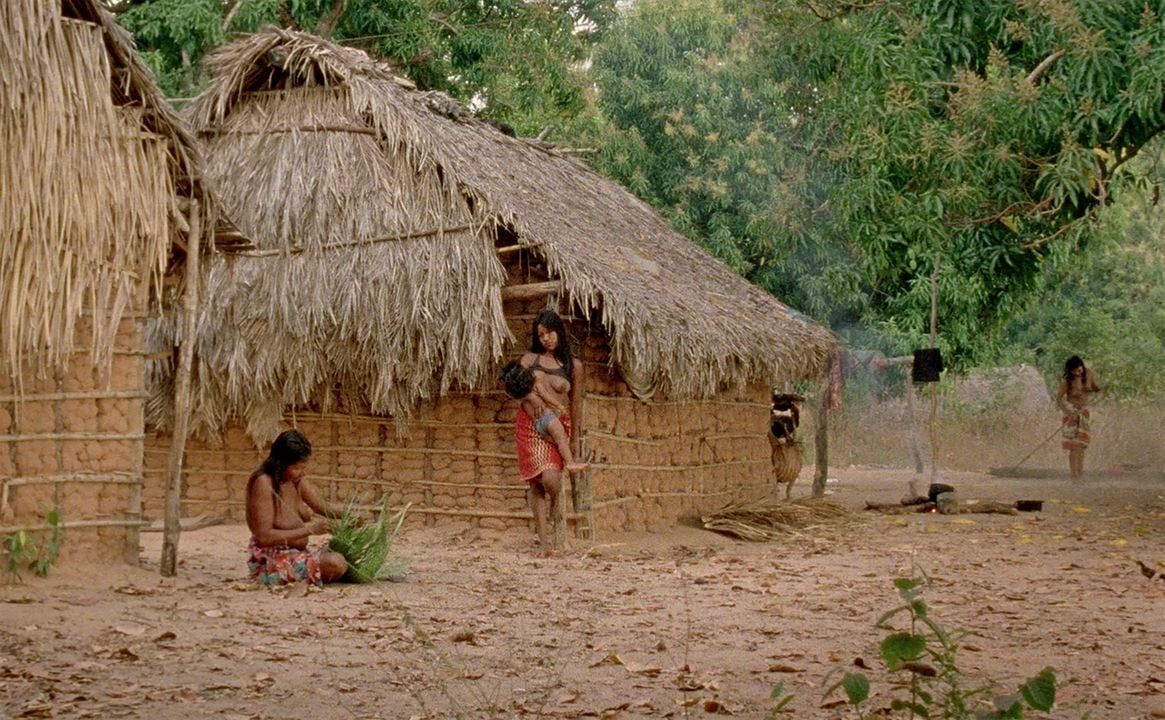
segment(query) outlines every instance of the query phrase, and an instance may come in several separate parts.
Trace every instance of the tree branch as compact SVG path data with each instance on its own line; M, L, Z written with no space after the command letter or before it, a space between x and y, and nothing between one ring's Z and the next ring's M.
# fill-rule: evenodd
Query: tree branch
M280 22L283 28L297 30L301 29L292 14L288 6L287 0L281 0L277 11Z
M448 22L447 18L435 13L429 15L428 18L431 21L441 25L453 34L459 36L460 34L460 30Z
M322 37L330 39L334 31L346 8L347 0L334 0L330 8L321 18L316 27L316 34Z
M1043 237L1020 246L1021 250L1032 250L1044 245L1065 234L1076 227L1077 223L1095 214L1095 207L1088 210L1084 215L1079 218L1067 222L1054 232Z
M1066 51L1061 49L1054 52L1038 64L1029 74L1025 79L1028 84L1035 85L1042 76L1057 62L1066 54Z
M234 0L225 15L221 28L222 32L225 34L228 30L238 12L241 8L243 0Z

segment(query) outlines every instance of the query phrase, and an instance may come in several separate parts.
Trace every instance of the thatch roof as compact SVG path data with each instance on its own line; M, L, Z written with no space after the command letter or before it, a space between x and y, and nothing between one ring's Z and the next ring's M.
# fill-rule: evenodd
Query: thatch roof
M185 222L177 196L191 194L194 184L193 140L157 90L150 72L135 55L131 39L95 0L6 0L0 4L0 138L5 160L0 165L0 370L17 379L28 368L42 372L62 364L73 349L76 325L83 312L93 313L92 349L97 367L107 367L114 333L126 308L145 297L146 288L160 278Z
M211 265L207 303L199 331L198 421L215 429L232 414L249 419L254 432L278 418L284 405L318 401L338 388L385 414L406 415L417 402L456 385L479 386L500 357L507 339L500 289L506 278L493 246L502 227L544 260L570 303L587 315L598 315L609 334L613 359L636 387L680 397L707 397L729 386L787 381L817 375L835 345L833 335L750 284L668 226L660 215L623 188L542 142L511 137L441 94L418 91L365 54L301 33L271 29L225 46L210 59L213 83L188 109L188 117L205 140L207 178L224 202L224 211L257 250L219 254Z

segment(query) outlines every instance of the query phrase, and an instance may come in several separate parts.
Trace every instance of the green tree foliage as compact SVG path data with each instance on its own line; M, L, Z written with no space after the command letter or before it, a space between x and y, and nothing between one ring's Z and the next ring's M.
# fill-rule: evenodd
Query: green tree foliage
M1108 203L1125 163L1165 126L1165 3L1136 0L900 0L795 2L656 0L637 4L595 58L603 106L621 132L603 156L604 166L669 214L673 222L757 282L843 330L852 325L874 329L884 350L899 350L924 343L929 321L930 275L938 262L941 344L958 360L969 363L996 350L1000 327L1042 289L1046 265L1069 269L1091 237L1096 209Z
M1157 142L1153 162L1138 163L1155 182L1146 188L1128 188L1113 205L1100 213L1095 241L1070 268L1049 266L1042 280L1047 290L1009 325L1005 336L1007 341L1000 358L1003 362L1037 362L1048 378L1059 378L1066 358L1076 353L1098 372L1108 396L1148 402L1165 399L1165 374L1161 373L1165 350L1165 220L1161 216L1159 193L1165 170L1161 164L1165 157Z
M167 94L184 97L197 92L205 79L198 65L203 56L235 33L253 31L268 24L314 32L343 44L358 47L394 64L400 74L410 77L423 89L443 90L478 109L481 115L513 126L521 134L535 134L550 126L561 136L573 136L597 120L588 112L588 86L583 65L593 44L614 18L614 0L550 0L532 3L521 0L498 0L488 3L446 0L110 0L111 7L132 33Z
M812 156L799 144L803 135L791 106L789 79L771 69L759 50L757 18L731 11L726 1L675 0L638 3L596 51L594 70L603 114L618 131L607 136L598 163L603 170L664 212L676 228L693 238L735 269L780 296L826 320L846 280L825 262L818 239L804 232L813 210L824 200L822 189L811 176Z

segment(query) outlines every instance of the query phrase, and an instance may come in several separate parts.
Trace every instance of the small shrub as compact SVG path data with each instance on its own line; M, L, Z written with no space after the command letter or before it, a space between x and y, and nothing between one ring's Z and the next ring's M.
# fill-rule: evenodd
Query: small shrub
M960 640L970 634L961 630L950 632L931 616L928 606L921 596L925 577L896 578L894 584L903 603L884 613L875 624L876 628L889 631L880 644L879 653L888 673L904 678L906 682L898 686L906 696L893 698L890 703L891 712L907 718L941 718L945 720L1018 720L1025 717L1025 710L1050 711L1055 704L1056 684L1054 670L1049 666L1021 685L1015 694L991 697L992 686L967 687L956 661ZM847 701L863 718L862 706L870 696L870 681L863 673L848 672L824 691L826 698L841 690ZM896 627L894 622L904 618L906 627Z
M8 583L20 581L20 572L30 570L38 576L44 577L59 558L60 547L63 531L59 510L53 509L45 512L45 519L49 526L47 533L39 536L26 530L21 530L0 537L0 546L4 554L3 569Z

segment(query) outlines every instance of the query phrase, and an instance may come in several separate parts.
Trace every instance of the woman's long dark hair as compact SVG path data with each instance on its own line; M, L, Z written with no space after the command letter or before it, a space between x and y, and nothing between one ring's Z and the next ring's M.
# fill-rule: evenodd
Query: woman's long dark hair
M268 456L250 478L248 485L260 475L267 474L272 480L274 492L278 495L287 468L310 457L312 453L312 447L310 442L300 431L292 429L282 432L272 444Z
M1067 359L1065 364L1064 379L1070 382L1073 380L1073 371L1077 368L1084 368L1084 375L1082 378L1082 382L1086 377L1088 372L1082 359L1078 355L1074 355Z
M568 337L565 326L560 316L554 310L545 310L534 319L532 326L532 334L531 351L539 355L547 351L538 337L539 326L557 333L558 342L553 354L563 367L568 377L573 377L572 358Z

